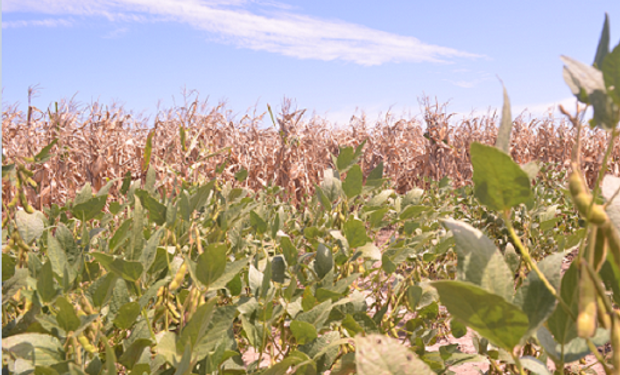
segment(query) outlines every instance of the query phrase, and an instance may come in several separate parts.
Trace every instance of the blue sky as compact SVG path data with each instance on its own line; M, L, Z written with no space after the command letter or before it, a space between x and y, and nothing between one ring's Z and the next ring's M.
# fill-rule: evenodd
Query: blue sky
M182 89L197 90L212 106L225 99L229 108L240 117L249 109L265 110L267 102L277 109L285 96L294 100L298 107L341 124L363 110L371 121L390 109L395 116L420 114L419 98L426 95L448 104L447 111L464 114L502 106L500 77L508 90L515 115L527 108L538 117L555 103L572 103L571 93L562 78L561 53L591 64L606 12L610 15L612 49L620 39L620 1L390 1L340 0L336 1L214 0L2 0L2 71L3 105L19 102L25 107L28 86L39 85L39 94L32 103L43 110L58 99L75 97L81 103L123 104L125 109L155 117L158 103L162 109L183 103Z

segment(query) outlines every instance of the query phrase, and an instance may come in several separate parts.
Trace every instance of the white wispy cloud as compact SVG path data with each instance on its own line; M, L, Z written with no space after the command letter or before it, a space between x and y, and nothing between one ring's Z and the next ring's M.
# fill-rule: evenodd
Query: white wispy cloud
M73 25L73 21L68 19L49 18L51 19L35 20L30 20L8 21L2 21L2 29L14 28L27 27L69 27Z
M390 62L419 62L450 63L456 58L476 58L482 56L447 47L425 43L414 37L395 34L348 22L321 19L291 12L289 5L269 0L77 0L4 0L2 6L4 12L29 12L61 15L102 16L113 20L125 17L124 21L138 21L146 15L164 20L184 23L209 33L210 39L244 48L270 52L302 59L313 59L327 61L340 60L368 66L378 65ZM261 9L257 12L250 12L257 6Z

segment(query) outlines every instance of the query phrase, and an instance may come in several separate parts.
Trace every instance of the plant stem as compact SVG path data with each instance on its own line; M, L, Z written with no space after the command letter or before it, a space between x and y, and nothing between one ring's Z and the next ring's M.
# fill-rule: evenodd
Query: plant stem
M570 308L558 294L555 288L551 284L546 277L540 270L537 265L532 259L528 250L522 243L515 231L511 221L509 219L509 210L503 211L503 217L510 234L518 249L520 250L522 257L529 266L537 275L552 295L557 299L559 303L573 321L576 321L576 316L572 312Z

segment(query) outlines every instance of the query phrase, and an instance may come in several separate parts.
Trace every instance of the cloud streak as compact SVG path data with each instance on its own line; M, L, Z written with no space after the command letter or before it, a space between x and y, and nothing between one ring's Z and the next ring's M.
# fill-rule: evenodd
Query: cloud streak
M274 53L301 59L310 59L326 61L340 60L366 66L374 66L392 62L396 63L409 62L449 63L458 58L477 58L482 56L447 47L424 43L416 38L382 31L356 24L335 20L326 20L290 12L291 6L274 1L224 0L88 0L4 0L3 12L28 12L60 15L103 16L112 21L137 21L150 17L157 21L172 21L186 24L209 33L209 39L243 48ZM259 7L257 12L248 10Z
M16 28L27 27L69 27L73 25L73 21L68 19L60 19L53 18L49 19L38 20L34 20L6 21L2 21L2 29Z

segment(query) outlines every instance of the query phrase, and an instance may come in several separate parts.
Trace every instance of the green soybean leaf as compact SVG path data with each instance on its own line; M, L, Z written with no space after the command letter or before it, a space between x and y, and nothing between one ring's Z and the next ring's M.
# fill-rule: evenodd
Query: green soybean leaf
M511 114L510 101L505 87L502 83L503 91L503 101L502 116L500 125L495 145L495 147L509 155L510 153L510 142L512 127L512 119Z
M529 323L528 336L535 333L538 329L554 311L556 304L555 298L540 279L536 272L531 271L523 282L516 294L514 302L528 317ZM563 253L557 253L543 259L537 266L555 289L558 290L560 286L560 278L561 265L564 255Z
M435 374L427 364L416 356L417 355L404 346L396 339L376 334L372 334L365 337L360 335L355 338L356 353L355 354L356 367L358 375L373 375L382 374L406 375L410 374L429 375Z
M500 348L510 351L518 344L527 331L529 323L527 316L516 306L497 295L490 293L475 285L464 282L447 280L434 282L430 284L437 289L441 301L452 315Z
M422 213L431 210L432 208L428 206L416 205L408 205L399 216L400 221L401 220L405 220L419 216Z
M2 282L4 282L14 276L17 262L16 263L16 259L5 253L2 253Z
M369 174L366 180L366 186L372 188L376 188L380 187L383 183L383 172L384 166L383 162L380 162Z
M321 204L326 211L331 211L332 207L330 200L327 196L323 191L322 188L315 184L315 191Z
M129 281L134 282L138 280L141 276L144 268L141 262L137 261L127 261L119 258L115 259L113 257L103 253L93 252L91 255L98 261L109 271L113 272L122 278Z
M355 150L351 146L347 147L340 148L340 152L336 160L335 164L338 171L340 174L347 172L359 159L361 155L361 149Z
M332 251L323 244L319 244L317 248L316 257L314 265L314 269L320 279L323 279L328 272L332 270L334 264L333 259Z
M88 290L88 294L89 294L92 300L95 307L101 307L108 300L112 293L115 283L117 276L113 273L109 273L104 276L96 280L91 285Z
M227 248L226 244L211 244L205 248L203 253L198 258L196 266L196 276L200 282L208 288L214 282L225 273L226 267L226 256Z
M473 180L475 187L475 196L481 203L493 210L500 211L506 210L528 201L531 197L530 179L528 175L513 161L509 155L493 147L475 142L471 144L470 151L472 163L474 171Z
M109 242L109 246L110 252L114 252L121 244L123 244L128 237L128 233L132 222L131 218L124 221L116 230Z
M190 349L194 347L204 336L207 331L215 310L215 305L217 301L217 298L212 298L204 304L198 307L198 308L184 328L177 342L177 353L179 353L186 347Z
M76 205L72 207L71 212L73 216L83 222L89 221L102 212L102 211L105 206L107 198L107 195L100 196L94 197L82 203Z
M232 262L227 262L223 274L213 282L209 285L209 290L217 290L222 289L228 286L228 283L232 281L242 270L247 265L251 258L245 258Z
M452 319L450 322L450 328L452 336L456 338L460 338L466 335L467 333L467 326L463 324L463 323L456 319Z
M244 182L248 175L248 171L245 169L243 168L236 173L235 174L235 179L239 182Z
M544 363L538 359L534 357L530 356L525 356L520 358L521 365L528 370L533 374L540 375L551 375L551 373Z
M68 262L66 254L55 237L48 235L48 249L48 257L52 265L52 269L57 276L63 277L64 269Z
M166 221L166 215L167 207L151 196L149 192L145 190L138 189L135 193L136 196L139 197L141 204L149 213L149 217L152 221L158 225L163 225Z
M603 27L597 48L593 65L599 69L602 69L604 62L604 60L609 52L610 37L609 18L607 13L606 13Z
M188 206L190 214L196 210L200 210L206 203L213 188L217 180L213 179L212 180L198 188L197 192L189 198Z
M295 320L291 322L290 327L292 333L296 340L299 345L302 345L317 338L318 336L315 326L309 323L302 321Z
M605 85L607 89L607 93L612 99L617 106L620 106L620 44L615 47L613 51L605 57L601 66L604 78Z
M116 357L115 352L109 345L107 340L102 340L104 341L105 351L105 356L106 362L105 360L106 375L117 375L116 363L117 361Z
M356 248L362 246L370 241L366 233L366 229L364 224L362 221L355 219L350 219L345 222L343 227L343 231L346 238L351 248Z
M411 312L415 312L419 302L420 302L423 293L423 289L420 286L416 285L410 285L406 292L405 298L406 296L406 301Z
M127 368L132 370L131 375L137 369L134 367L139 360L145 349L151 345L152 341L147 338L138 338L130 344L119 358L118 360L121 364ZM150 366L147 364L143 364L146 365L148 370L144 369L148 373L150 373ZM142 372L138 372L136 373L142 375Z
M50 302L57 296L58 291L55 285L55 281L53 277L53 272L51 262L47 261L43 266L40 271L38 275L37 282L37 291L43 302Z
M280 245L287 263L291 266L297 265L297 258L298 252L291 240L289 236L280 236Z
M126 255L126 259L133 261L140 259L144 241L144 217L143 208L140 200L136 199L134 203L133 220L130 236L129 250Z
M346 178L342 185L343 190L349 199L353 198L357 196L362 192L363 180L363 173L359 165L355 164L348 170Z
M251 226L255 229L258 234L263 234L267 231L268 227L268 225L266 221L259 215L253 210L251 210L250 213L250 222Z
M572 339L577 337L577 331L576 324L559 303L552 314L547 321L547 327L552 334L557 342L561 344L568 344ZM573 316L578 316L578 301L579 297L578 278L578 269L573 262L562 278L560 290L560 296L566 304L571 310Z
M58 339L48 334L34 333L26 333L7 337L2 339L2 347L3 351L9 352L17 357L32 362L35 357L37 366L53 366L65 360L65 354L62 345Z
M141 311L140 304L137 302L130 302L123 305L118 311L114 320L114 325L120 329L127 329L131 328L134 324Z
M61 328L67 332L73 331L77 330L80 325L80 320L77 315L73 306L65 297L61 296L56 299L55 304L58 309L58 312L56 318L58 323Z
M157 248L159 244L161 238L164 232L164 228L159 228L156 232L152 234L143 250L140 255L140 262L142 263L144 272L147 272L155 261L157 253Z
M285 274L286 266L285 261L283 256L277 255L272 258L272 281L280 283L284 283L285 279Z
M514 290L512 274L505 261L503 256L495 246L495 244L481 232L468 224L451 219L446 219L442 221L446 227L452 231L456 243L457 259L457 279L470 282L479 286L491 293L497 294L502 297L507 301L511 301Z
M42 214L36 210L33 214L29 214L24 211L17 211L15 214L15 222L19 233L21 237L26 244L31 244L35 240L39 238L43 233L44 227L44 223L42 219Z
M296 320L303 321L312 324L317 330L321 329L327 320L332 309L332 303L329 299L315 306L311 309L309 311L303 312L296 316Z
M152 164L148 166L148 168L145 179L144 190L145 190L150 194L154 195L155 194L156 172L156 171Z

